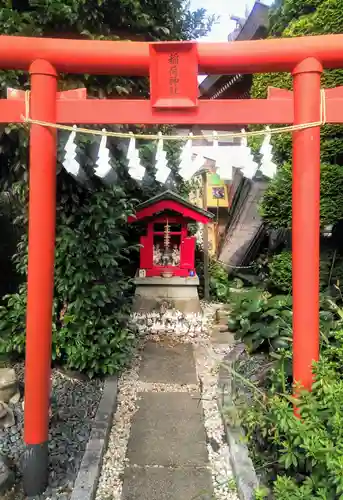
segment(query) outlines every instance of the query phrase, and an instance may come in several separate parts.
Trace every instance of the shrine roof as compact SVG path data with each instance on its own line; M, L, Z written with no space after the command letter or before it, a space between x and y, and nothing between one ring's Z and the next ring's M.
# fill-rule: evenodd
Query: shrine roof
M171 211L176 212L187 218L191 219L198 222L207 223L214 218L214 214L194 205L174 192L169 190L157 195L136 207L136 215L128 218L128 222L133 222L142 220L156 215L164 211Z

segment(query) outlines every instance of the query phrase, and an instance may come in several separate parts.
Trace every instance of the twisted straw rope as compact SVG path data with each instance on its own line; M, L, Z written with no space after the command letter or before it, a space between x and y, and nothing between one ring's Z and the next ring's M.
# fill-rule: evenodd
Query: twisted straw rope
M134 138L140 140L146 140L181 141L207 139L210 141L217 140L242 137L246 138L251 137L259 137L267 135L275 135L288 133L322 126L326 124L326 107L325 90L321 88L320 95L320 119L319 121L274 128L267 130L242 132L205 135L195 135L191 136L173 135L139 134L106 131L58 124L30 118L30 91L25 91L25 116L21 115L24 124L28 125L33 124L60 130L78 133L128 139Z

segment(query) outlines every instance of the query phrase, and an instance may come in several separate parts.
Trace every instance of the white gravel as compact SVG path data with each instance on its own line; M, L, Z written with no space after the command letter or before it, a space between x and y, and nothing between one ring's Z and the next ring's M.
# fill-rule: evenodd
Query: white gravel
M124 472L126 460L126 451L130 433L132 417L137 410L136 404L139 368L141 360L141 350L134 359L132 363L131 369L127 370L120 378L118 382L117 410L114 417L113 424L109 439L108 448L104 456L102 469L96 496L96 500L120 500L122 491L122 481L121 476Z
M202 403L204 414L204 421L208 442L207 446L212 475L215 497L218 500L238 500L237 492L232 487L233 474L230 462L230 451L224 437L224 430L221 417L217 403L217 393L218 389L217 384L217 370L220 364L228 350L223 348L214 348L209 341L206 345L194 345L194 353L196 364L197 374L202 383Z
M199 391L199 385L189 385L150 383L139 381L139 373L142 349L146 340L159 340L163 337L174 340L193 344L197 375L201 383L204 420L208 443L209 467L212 474L215 500L238 500L237 492L232 488L233 478L229 457L229 449L224 438L224 430L217 404L217 376L216 371L224 355L228 353L228 348L212 346L209 336L209 331L214 315L214 307L203 303L204 311L203 316L195 315L184 316L172 311L166 311L153 317L145 315L133 315L133 319L142 335L141 345L138 353L132 363L131 369L126 371L121 377L118 384L118 404L114 419L107 451L105 455L97 492L96 500L121 500L122 490L122 477L126 464L126 451L130 433L132 418L137 410L136 401L139 392L185 392L194 393ZM186 332L186 327L180 329L180 323L191 327ZM155 325L151 333L151 323Z
M154 383L150 383L138 381L137 386L137 392L182 392L197 393L199 390L199 386L196 384L181 384L183 385L176 384Z

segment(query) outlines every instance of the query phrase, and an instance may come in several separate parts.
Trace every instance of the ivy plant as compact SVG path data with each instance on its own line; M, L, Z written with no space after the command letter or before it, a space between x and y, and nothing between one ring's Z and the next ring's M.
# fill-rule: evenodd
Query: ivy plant
M269 37L297 37L301 36L343 33L342 0L306 0L300 2L296 0L277 0L271 9L269 27ZM321 224L332 224L343 218L343 205L341 196L343 155L342 140L342 126L332 125L325 125L321 131L321 159L322 163L321 190ZM266 222L273 227L291 227L291 186L292 180L290 163L292 156L292 138L290 134L281 134L272 138L274 157L279 168L277 176L270 184L261 203L261 214ZM253 78L252 94L253 98L266 98L268 87L278 87L292 90L292 76L287 73L255 74ZM343 70L325 70L322 79L322 88L331 88L343 85ZM261 142L255 140L253 146L257 147Z

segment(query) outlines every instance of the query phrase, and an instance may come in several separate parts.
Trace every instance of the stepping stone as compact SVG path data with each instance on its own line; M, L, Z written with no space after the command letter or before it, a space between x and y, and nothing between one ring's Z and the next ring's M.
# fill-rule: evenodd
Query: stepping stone
M208 462L205 431L203 422L202 405L188 393L144 392L137 395L142 398L138 401L138 409L133 418L127 453L127 457L131 464L140 465L185 466L206 466Z
M230 332L227 330L227 326L221 325L216 325L212 328L211 335L211 342L214 344L218 344L231 346L235 344L235 339L234 334Z
M134 468L130 467L125 470L124 476L122 500L213 500L213 493L211 475L209 469L195 469L191 468L181 469L157 468Z
M192 346L188 344L178 344L170 346L165 343L148 342L145 347L143 353L143 357L139 376L141 381L171 384L197 384L196 370Z

